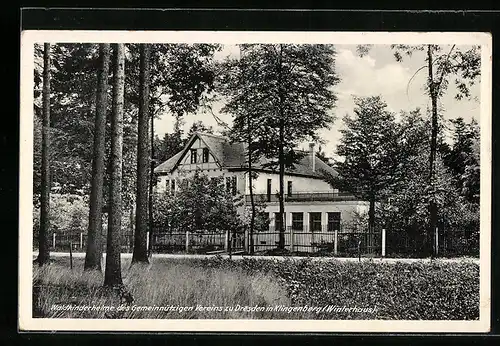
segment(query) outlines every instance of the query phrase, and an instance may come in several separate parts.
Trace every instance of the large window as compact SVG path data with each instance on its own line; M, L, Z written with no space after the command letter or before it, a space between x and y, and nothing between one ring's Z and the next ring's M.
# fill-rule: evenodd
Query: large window
M203 154L202 161L203 163L207 163L209 160L209 152L208 148L203 148Z
M292 229L295 231L303 231L303 213L301 212L297 212L299 213L292 213Z
M192 149L190 150L191 160L192 165L193 163L197 163L197 150L195 149Z
M332 232L336 230L338 231L340 230L341 214L340 212L328 212L328 225L327 230Z
M321 212L310 212L309 214L310 218L309 227L311 232L321 232L321 226L322 228L321 221Z

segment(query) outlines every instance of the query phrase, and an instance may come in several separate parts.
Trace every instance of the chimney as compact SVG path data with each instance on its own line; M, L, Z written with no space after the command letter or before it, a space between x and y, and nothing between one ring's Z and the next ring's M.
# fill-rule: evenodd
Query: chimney
M315 150L315 145L312 141L310 144L309 142L309 154L311 162L311 167L313 172L315 172L315 155L316 157Z

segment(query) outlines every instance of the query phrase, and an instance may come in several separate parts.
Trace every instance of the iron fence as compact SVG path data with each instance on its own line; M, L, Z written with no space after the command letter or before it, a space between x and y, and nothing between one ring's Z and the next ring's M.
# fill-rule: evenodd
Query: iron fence
M285 249L293 253L323 254L330 256L344 256L349 257L362 255L396 257L422 257L424 253L424 245L426 241L431 241L434 247L437 241L437 256L448 257L455 256L479 256L479 231L469 231L441 230L426 239L426 235L422 232L410 232L390 229L372 232L343 229L332 230L327 227L322 227L311 233L306 226L299 229L287 227L284 232L284 241ZM207 231L202 230L193 232L154 232L147 242L151 241L151 250L155 253L186 252L205 253L234 251L249 251L250 239L248 232L239 232L232 234L228 231ZM52 234L50 241L50 251L63 252L69 252L70 248L75 252L86 252L87 234L82 232L58 232ZM280 232L271 227L268 232L253 232L254 253L263 253L277 248L279 244ZM130 232L124 232L121 236L121 251L125 253L133 251L134 241L134 234ZM104 253L106 250L106 236L103 232L100 239ZM32 240L36 251L37 238Z

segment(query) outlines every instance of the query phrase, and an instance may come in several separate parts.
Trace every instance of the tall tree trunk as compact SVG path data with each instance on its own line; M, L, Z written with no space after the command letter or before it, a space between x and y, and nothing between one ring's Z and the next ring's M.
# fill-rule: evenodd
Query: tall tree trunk
M40 211L40 227L38 237L39 252L37 260L38 264L42 266L48 262L50 258L49 244L50 220L50 193L51 187L49 154L50 150L50 70L51 66L50 43L44 43L44 60L43 83L43 99L42 142L41 182L41 191L40 200L41 204Z
M99 45L99 63L96 106L96 111L94 131L92 170L89 219L86 254L84 268L86 270L101 270L101 266L102 248L101 243L102 221L103 192L105 144L107 98L110 52L110 44L104 43Z
M427 256L433 254L432 240L432 236L437 226L437 206L435 200L435 172L436 158L437 144L438 122L437 100L438 96L435 83L434 84L433 67L433 55L431 45L427 45L429 90L431 99L432 110L431 131L430 156L429 157L429 186L431 189L431 196L429 204L430 223L428 232L425 238L425 244L424 248Z
M106 258L106 264L104 286L122 286L121 267L121 228L122 206L122 164L123 134L124 81L125 77L124 69L125 65L125 48L124 44L116 44L114 48L113 98L113 107L111 123L111 147L110 170L109 211Z
M136 202L136 215L134 245L132 260L132 264L138 262L149 263L148 258L147 240L148 224L148 188L150 161L150 157L149 120L149 80L150 76L149 65L150 48L148 43L147 44L140 44L140 88L139 103L138 126L137 161L137 179Z
M279 164L279 217L280 221L279 226L280 226L279 233L279 243L278 248L282 250L285 248L285 242L284 229L285 225L284 218L284 173L285 169L284 156L284 111L283 107L284 99L284 94L282 82L282 72L283 66L282 62L283 58L283 46L284 45L280 44L279 67L279 76L278 80L279 96Z
M249 236L249 250L250 254L254 254L254 241L253 237L255 224L255 203L253 189L253 181L252 158L253 160L252 153L252 135L251 122L250 113L247 116L248 144L248 165L249 185L249 189L251 205L251 214Z
M153 234L154 230L153 207L153 189L155 177L154 173L155 163L154 137L154 114L151 114L150 121L151 121L150 138L151 147L150 162L150 166L149 189L149 228L150 231L149 236L149 241L148 256L151 256L153 247Z

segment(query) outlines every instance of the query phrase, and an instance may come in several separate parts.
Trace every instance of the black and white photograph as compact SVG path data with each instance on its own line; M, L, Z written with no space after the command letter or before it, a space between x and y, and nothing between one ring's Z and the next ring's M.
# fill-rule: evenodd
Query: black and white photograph
M224 32L24 31L21 40L20 193L19 255L19 326L26 330L238 331L419 332L487 332L490 324L491 142L491 36L484 33Z

